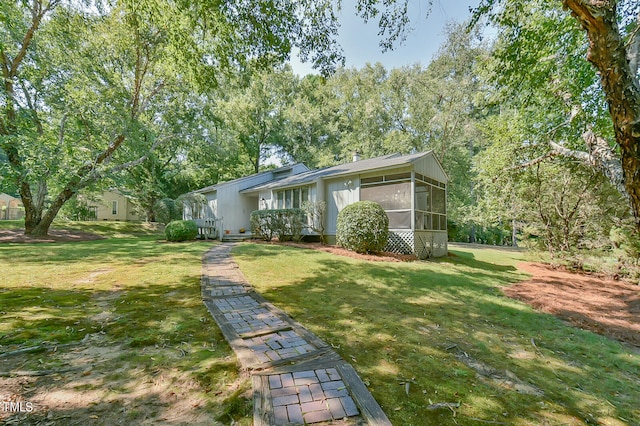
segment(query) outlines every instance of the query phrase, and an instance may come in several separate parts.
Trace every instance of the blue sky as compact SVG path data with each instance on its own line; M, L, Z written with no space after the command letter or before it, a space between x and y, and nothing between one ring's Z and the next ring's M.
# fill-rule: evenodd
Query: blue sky
M411 18L411 25L413 29L404 43L393 50L383 54L379 45L377 21L364 24L361 18L355 16L355 0L343 0L343 4L340 19L341 26L338 39L343 49L346 60L346 67L362 68L367 62L371 63L380 62L388 69L420 63L426 66L437 52L439 47L444 40L444 30L446 23L451 21L462 22L470 18L469 7L476 8L481 0L434 0L431 12L427 15L427 0L410 0L409 11ZM291 64L295 73L302 75L316 72L307 64L301 64L296 58L292 58Z

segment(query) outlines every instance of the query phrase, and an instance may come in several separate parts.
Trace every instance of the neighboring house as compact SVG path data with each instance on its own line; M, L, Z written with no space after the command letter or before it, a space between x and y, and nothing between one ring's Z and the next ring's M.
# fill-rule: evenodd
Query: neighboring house
M360 200L370 200L379 203L385 210L389 218L390 235L387 250L402 253L413 253L422 258L447 255L447 213L446 206L447 176L433 151L408 155L392 154L370 159L360 160L354 156L354 162L316 170L310 170L302 164L288 166L200 189L194 192L205 195L209 203L200 212L192 212L186 207L184 214L185 218L217 218L225 229L235 232L241 228L249 229L249 218L251 211L258 209L293 208L300 207L304 201L326 201L325 232L329 242L335 242L337 214L346 206Z
M144 219L135 212L135 204L127 197L116 190L111 190L103 192L94 199L87 201L91 220L106 221L139 221Z
M0 220L15 220L22 219L25 215L24 211L24 207L21 199L11 196L5 193L0 193Z

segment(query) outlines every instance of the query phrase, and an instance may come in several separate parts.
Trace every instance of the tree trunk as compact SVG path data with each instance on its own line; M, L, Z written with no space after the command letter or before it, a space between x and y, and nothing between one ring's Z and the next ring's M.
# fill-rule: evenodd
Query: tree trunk
M613 122L616 142L620 150L624 179L624 185L629 196L629 202L636 221L636 228L640 231L640 86L636 74L631 69L628 59L624 41L621 37L617 21L616 2L606 2L582 0L563 0L564 7L569 8L586 32L589 40L589 48L587 59L598 69L606 99Z

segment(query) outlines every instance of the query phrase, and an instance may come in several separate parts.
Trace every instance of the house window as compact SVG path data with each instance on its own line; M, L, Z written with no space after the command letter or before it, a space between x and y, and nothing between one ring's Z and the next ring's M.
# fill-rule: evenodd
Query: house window
M277 191L275 195L277 200L276 204L276 208L280 209L301 208L303 203L309 200L309 187L304 187L300 188L296 188Z
M112 215L117 215L118 213L118 202L115 200L113 200L112 203Z
M414 196L415 220L413 230L447 230L446 211L446 185L417 173L415 184L415 194L411 195L411 173L398 173L394 174L365 178L361 179L361 185L360 200L373 201L381 205L389 218L389 229L411 229L411 197Z
M447 230L446 209L446 195L445 184L426 177L416 173L415 192L415 230Z
M411 229L411 190L410 173L402 173L361 179L360 199L364 201L372 201L378 203L385 211L389 219L389 229Z

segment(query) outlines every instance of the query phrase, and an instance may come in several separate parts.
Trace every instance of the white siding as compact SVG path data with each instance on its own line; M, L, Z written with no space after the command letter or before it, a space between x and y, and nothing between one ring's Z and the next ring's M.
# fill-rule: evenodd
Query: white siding
M217 205L217 194L218 193L214 192L212 193L206 194L207 202L207 206L206 217L212 217L217 218L218 216Z
M356 176L350 176L341 179L326 181L326 196L325 200L327 204L327 228L326 233L330 235L335 235L336 231L337 215L346 206L355 202L359 201L359 178Z
M429 154L415 163L415 172L419 173L440 182L447 183L448 180L442 168L439 163L436 159L433 153Z
M271 209L275 208L274 203L272 198L272 194L271 190L262 190L259 194L259 208L260 210Z

